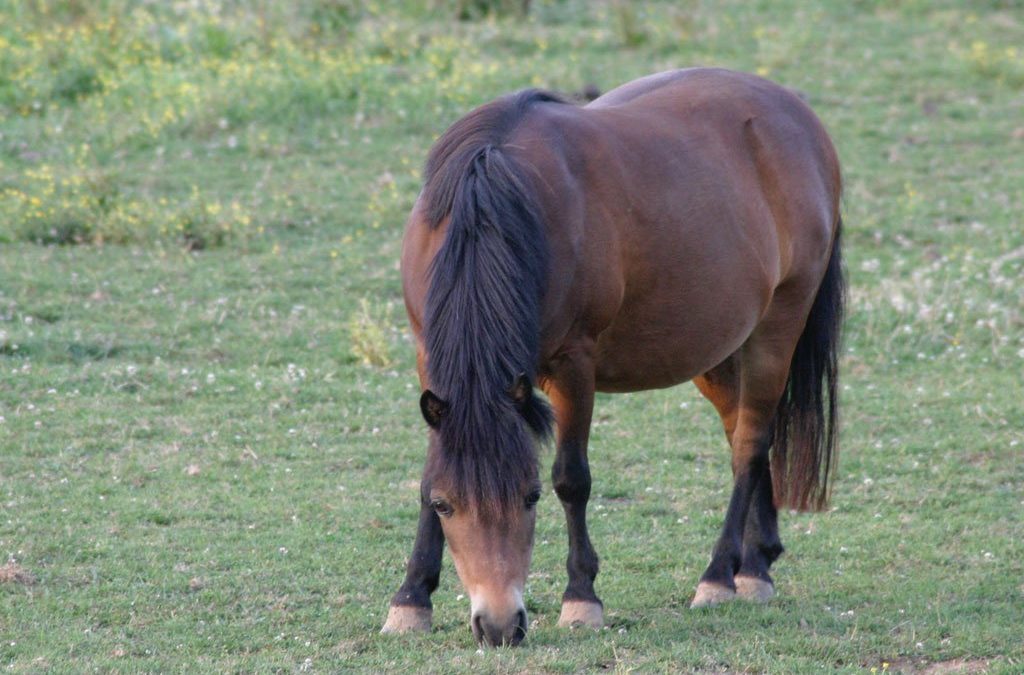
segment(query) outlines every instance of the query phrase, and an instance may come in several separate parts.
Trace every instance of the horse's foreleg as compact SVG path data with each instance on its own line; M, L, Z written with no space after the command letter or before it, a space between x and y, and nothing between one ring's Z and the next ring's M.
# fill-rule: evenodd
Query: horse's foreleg
M430 631L432 618L432 603L430 597L439 584L444 542L444 535L437 513L429 504L427 484L421 484L421 507L414 547L407 563L405 579L391 601L387 619L382 629L383 633L398 633L412 631ZM426 355L421 341L417 338L417 370L422 390L427 388L426 369ZM413 321L414 332L419 336L419 325Z
M589 348L568 349L546 370L546 388L554 408L558 429L557 450L552 469L552 482L566 515L569 545L567 562L568 584L564 593L559 626L581 625L600 629L603 625L603 607L594 590L593 584L598 572L598 557L590 541L586 520L586 509L591 490L591 479L587 455L587 447L594 400L594 367Z
M383 633L398 633L412 631L430 631L432 616L431 594L438 587L444 541L444 536L437 514L428 504L424 503L421 508L415 543L407 565L405 580L392 599L386 621L382 629Z

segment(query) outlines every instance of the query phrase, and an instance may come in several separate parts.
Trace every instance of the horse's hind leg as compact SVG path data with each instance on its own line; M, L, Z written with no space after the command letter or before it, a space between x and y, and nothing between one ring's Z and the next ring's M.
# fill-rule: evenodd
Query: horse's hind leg
M741 567L735 578L738 596L745 599L760 602L766 601L774 596L774 586L769 571L770 566L785 551L779 536L777 524L777 510L774 503L770 465L769 460L769 469L763 472L755 488L744 531Z
M692 606L697 607L712 605L735 596L738 589L743 597L760 600L770 596L770 578L767 574L767 567L781 551L770 489L771 479L769 460L772 424L789 375L790 360L803 323L792 318L807 315L800 301L796 307L785 304L785 294L779 293L762 321L742 348L733 358L738 369L738 399L731 439L734 486L721 535L714 548L711 562L701 578ZM745 541L747 546L749 569L742 569Z
M727 439L731 447L733 435L737 421L740 383L739 374L739 354L735 353L713 369L693 380L702 395L712 403L720 416Z
M740 361L738 352L728 357L725 361L708 372L692 380L699 391L716 407L731 448L739 415L739 398L740 380L739 375ZM732 580L734 572L732 554L720 540L708 572L702 577L691 606L708 606L731 600L736 594L735 584ZM723 533L723 539L729 539L726 534L729 529L730 518L735 519L739 509L745 508L742 504L738 504L735 490L729 506L730 515L726 517L726 527Z
M591 490L591 479L587 455L587 447L594 400L594 367L589 344L581 344L565 348L544 373L544 387L553 405L557 423L557 448L552 470L552 483L565 511L569 543L567 562L568 584L563 596L559 626L581 625L597 629L603 627L603 607L594 590L594 581L598 572L598 557L590 541L586 521L586 509Z
M721 419L728 442L731 447L738 419L740 384L740 363L739 354L735 353L713 369L693 380L702 395L714 405ZM722 575L722 580L713 579L705 584L702 580L692 606L708 606L731 600L736 594L734 586L730 584L731 573Z
M741 397L736 426L732 435L732 466L734 478L734 486L721 535L713 550L712 560L701 578L692 606L697 607L716 604L735 596L736 588L734 576L741 568L742 542L749 509L757 486L768 471L769 430L775 408L766 403L753 404Z

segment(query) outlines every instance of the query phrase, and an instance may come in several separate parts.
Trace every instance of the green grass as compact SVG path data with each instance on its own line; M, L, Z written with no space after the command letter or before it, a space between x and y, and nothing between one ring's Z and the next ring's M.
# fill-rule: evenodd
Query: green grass
M887 670L945 672L957 665L1013 674L1024 668L1024 284L1024 22L1017 2L652 3L537 1L527 19L511 14L459 23L455 0L163 3L0 0L0 560L0 666L9 671L405 671L474 672ZM844 165L846 239L851 298L843 372L842 459L831 512L781 517L787 553L775 566L779 597L769 605L686 609L724 515L730 458L714 412L691 387L598 399L591 453L595 483L591 514L608 629L594 634L556 629L566 543L560 508L550 492L541 501L527 605L535 625L522 649L478 652L467 627L468 605L448 560L435 601L435 631L423 637L377 634L412 543L425 438L396 270L402 223L419 187L419 169L433 138L464 111L503 92L534 84L573 92L593 83L603 90L651 71L698 63L756 71L802 91L833 133Z

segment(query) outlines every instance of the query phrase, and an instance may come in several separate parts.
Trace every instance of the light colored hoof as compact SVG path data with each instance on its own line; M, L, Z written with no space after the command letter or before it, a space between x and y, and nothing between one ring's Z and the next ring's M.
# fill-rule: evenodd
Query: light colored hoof
M432 610L427 608L407 606L390 606L387 619L380 633L386 633L426 632L431 630Z
M703 581L698 584L695 596L690 606L692 608L701 608L714 606L734 599L737 595L735 591L727 587Z
M770 582L756 577L740 575L735 577L735 582L737 589L737 595L744 600L761 603L766 602L772 598L775 594L774 585Z
M559 627L585 627L598 630L604 626L603 615L603 606L599 603L585 601L571 600L562 602L561 612L558 622Z

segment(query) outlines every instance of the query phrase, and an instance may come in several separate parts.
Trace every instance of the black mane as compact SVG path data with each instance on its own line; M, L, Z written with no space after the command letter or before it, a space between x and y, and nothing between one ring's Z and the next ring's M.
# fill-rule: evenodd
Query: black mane
M531 107L538 103L568 103L555 93L534 89L528 89L501 98L477 108L453 124L438 140L431 149L426 162L423 196L426 208L425 215L431 226L436 228L454 208L459 186L465 179L478 155L489 149L497 149L507 138Z
M435 145L428 158L423 198L426 219L435 228L448 218L447 234L431 266L431 282L426 301L424 328L429 379L434 392L449 404L438 430L440 444L428 460L428 471L447 477L456 499L476 505L483 519L509 514L521 498L524 481L536 479L536 452L531 434L545 438L551 433L551 412L546 403L532 395L517 409L509 390L520 373L534 383L538 358L541 300L547 275L548 249L540 212L525 179L529 169L502 148L517 123L538 103L561 102L555 95L531 89L482 106L454 124Z

